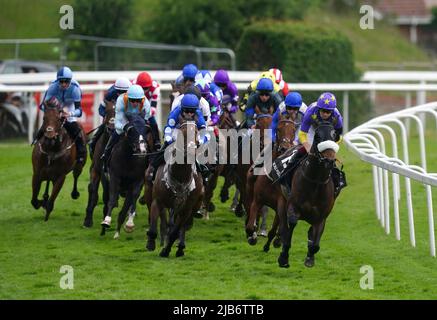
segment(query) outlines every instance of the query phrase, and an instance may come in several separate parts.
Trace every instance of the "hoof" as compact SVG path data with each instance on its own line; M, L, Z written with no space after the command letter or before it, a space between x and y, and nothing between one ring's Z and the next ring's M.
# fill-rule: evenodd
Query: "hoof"
M223 204L224 203L229 199L229 192L227 190L224 192L223 193L223 189L222 192L220 194L220 200Z
M111 221L111 217L107 216L106 216L104 220L101 223L101 225L102 227L107 229L110 228Z
M310 267L309 268L314 266L315 262L315 261L314 257L306 257L305 260L304 264L306 267Z
M215 205L211 202L210 202L207 207L207 211L210 212L214 212L216 208L215 209Z
M77 191L72 191L71 194L71 198L74 199L78 199L80 197L80 193Z
M144 197L141 197L138 201L141 205L145 205L146 203L146 199L145 201Z
M134 231L135 227L135 225L133 224L125 224L124 229L126 233L132 233Z
M178 249L176 253L176 257L180 257L184 256L184 250L182 249Z
M31 200L31 202L32 206L36 209L38 209L42 206L43 202L42 200Z
M249 245L254 246L252 245L256 245L257 241L257 238L255 237L249 237L248 240Z
M104 236L106 232L106 228L105 228L102 226L100 235L103 236Z
M260 231L259 235L263 237L267 237L268 234L266 230L265 231L264 229Z
M197 210L194 214L194 217L199 219L204 217L203 216L203 215L199 209L198 212Z
M146 250L149 251L154 251L156 247L155 241L153 240L148 240L146 246Z
M114 235L113 239L118 240L120 237L120 235L118 231L116 231Z
M159 255L162 257L164 257L168 258L169 256L169 252L166 251L165 248L163 249L162 250Z
M83 223L83 227L86 228L91 228L93 225L93 221L90 219L85 219Z
M290 267L288 259L288 257L286 257L281 254L278 259L278 261L279 267L284 268L288 268Z
M270 246L266 244L263 246L263 251L267 253L268 251L269 253Z
M281 239L278 237L276 237L273 242L273 244L274 248L278 248L281 247Z
M240 217L244 216L245 212L243 207L241 205L237 205L237 208L236 206L234 213L235 211L235 215L238 217Z

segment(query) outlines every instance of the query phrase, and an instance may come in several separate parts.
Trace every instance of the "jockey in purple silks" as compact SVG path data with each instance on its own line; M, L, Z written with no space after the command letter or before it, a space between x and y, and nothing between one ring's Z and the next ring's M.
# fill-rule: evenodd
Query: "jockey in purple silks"
M211 126L215 126L219 124L219 122L221 111L220 105L217 99L213 94L210 89L210 87L208 83L204 80L197 80L195 84L195 88L196 86L200 91L201 95L209 104L210 112L211 114L209 123L206 125Z
M229 95L231 98L231 103L232 105L230 111L232 113L236 113L238 109L238 90L236 86L233 82L230 81L227 71L222 69L218 69L214 77L214 81L215 85L216 85L222 89L223 93L223 95Z

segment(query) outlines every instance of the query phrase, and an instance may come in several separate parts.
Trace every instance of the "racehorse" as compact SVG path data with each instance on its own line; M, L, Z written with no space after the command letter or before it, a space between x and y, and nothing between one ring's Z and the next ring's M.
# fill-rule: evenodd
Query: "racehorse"
M61 114L62 110L57 99L54 98L44 103L45 109L42 127L44 134L35 144L33 149L32 156L33 173L32 180L32 198L31 203L36 210L42 206L46 211L44 220L47 221L54 207L54 203L64 183L67 174L73 170L74 181L71 196L74 199L79 198L80 194L77 189L77 182L79 177L86 162L86 154L83 163L76 163L76 145L63 126L66 120ZM47 181L45 190L42 201L38 199L42 181ZM53 182L53 189L49 198L49 183ZM80 135L85 144L85 136L81 127Z
M243 157L242 155L244 151L243 148L246 148L246 152L251 152L250 146L243 146L244 143L239 144L238 157L238 163L236 167L236 186L239 191L240 195L239 201L235 210L235 214L240 217L249 212L250 208L247 199L247 193L246 189L247 179L247 174L252 164L254 159L250 156L250 163L243 163ZM265 110L264 109L262 113L256 105L255 110L257 115L256 119L255 128L256 130L260 130L260 150L264 150L264 130L269 129L272 121L272 115L274 111L272 106L269 110Z
M255 176L253 173L253 167L248 173L247 183L248 195L248 201L250 205L250 210L247 221L246 228L246 233L249 244L254 245L257 243L256 222L260 219L259 214L263 205L266 205L273 209L276 213L273 225L268 235L268 242L264 247L264 251L268 251L269 246L273 238L276 234L278 223L277 215L280 210L285 210L286 203L286 199L282 193L279 184L274 182L266 175L261 175ZM293 141L295 136L296 126L296 114L281 115L279 119L276 134L277 141L272 151L272 161L280 155L294 146Z
M213 196L213 193L216 187L219 175L224 177L224 183L220 193L221 201L224 202L229 199L229 188L235 181L232 176L233 170L233 166L228 164L216 164L209 177L207 185L205 187L205 194L203 204L206 209L206 218L208 218L208 211L213 213L215 207L211 200ZM219 126L218 126L220 130L228 130L237 128L237 123L229 109L231 104L227 101L231 98L227 95L223 96L222 113L220 117ZM230 146L230 138L224 139L220 131L219 132L218 147L220 151L219 154L226 151L226 158L228 163L231 155Z
M166 150L167 154L171 152L173 156L183 155L184 163L177 163L181 161L174 161L163 164L158 167L153 187L153 201L151 206L150 227L147 233L148 238L146 246L147 250L151 251L155 250L155 240L157 236L157 219L164 209L168 208L170 212L170 219L169 228L166 246L160 252L160 257L168 257L172 246L179 236L179 242L176 256L180 257L184 255L185 243L185 232L192 227L194 213L201 208L203 193L203 184L201 175L196 170L196 164L188 162L188 155L195 153L197 146L197 128L194 121L180 120L179 135L175 143L169 146ZM195 141L188 141L189 136L194 137ZM183 143L180 142L183 136Z
M83 223L83 227L92 227L93 223L93 213L98 201L98 191L100 182L102 183L103 193L103 204L104 202L103 218L106 216L109 197L109 182L105 174L103 174L103 162L102 157L106 145L114 129L115 106L113 102L107 101L105 103L105 110L106 114L103 121L103 124L106 128L104 132L99 138L95 145L94 152L92 156L92 162L90 168L90 181L88 185L88 202L86 210L86 216Z
M129 210L129 218L125 226L125 232L133 232L134 226L133 220L136 214L136 205L144 180L144 173L146 169L146 153L153 148L153 140L150 126L146 125L144 118L140 115L127 115L128 121L126 133L114 146L108 163L109 183L109 198L107 206L107 212L104 219L101 224L102 228L101 235L105 235L105 230L110 227L112 211L115 207L120 194L125 194L125 200L118 217L118 221L114 239L119 239L121 227L125 220Z
M325 226L326 220L330 213L334 205L335 200L334 189L334 185L331 174L335 164L336 157L339 147L334 141L338 141L334 128L332 124L323 122L319 125L315 131L312 146L307 158L299 163L291 179L291 195L287 200L287 210L279 211L280 229L282 244L282 250L278 259L279 267L289 268L288 253L290 248L293 231L299 219L307 222L311 225L308 231L308 249L304 264L308 267L314 266L315 259L314 256L320 249L319 243Z

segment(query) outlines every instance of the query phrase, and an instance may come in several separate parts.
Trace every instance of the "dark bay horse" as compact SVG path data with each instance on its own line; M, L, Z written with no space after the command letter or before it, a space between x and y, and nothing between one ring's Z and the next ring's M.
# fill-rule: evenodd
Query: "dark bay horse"
M167 207L170 212L170 220L166 246L160 252L160 257L168 257L172 247L177 238L179 238L178 249L175 256L180 257L184 255L185 243L185 233L192 227L194 214L201 207L203 195L203 184L201 175L196 170L196 164L187 160L189 155L195 154L197 146L197 129L195 121L183 121L180 126L178 138L175 143L167 147L166 151L167 155L179 156L178 154L183 156L183 161L176 161L164 163L158 168L154 182L153 189L153 201L151 206L150 225L149 229L147 233L148 238L146 246L147 250L151 251L155 250L156 245L155 240L157 236L157 219ZM194 137L195 141L188 141L187 137Z
M109 197L106 216L102 222L102 230L101 235L105 235L105 230L110 227L111 221L111 214L118 200L120 194L125 194L125 200L118 217L117 228L113 239L119 239L121 227L124 222L129 210L129 218L125 226L126 232L132 232L134 228L133 218L135 217L137 201L144 181L144 173L146 169L146 158L147 152L153 148L153 142L151 128L145 122L144 118L140 115L132 115L127 117L129 121L127 133L120 138L113 148L108 164L109 182Z
M268 245L263 247L266 252L276 232L279 220L277 218L278 212L286 209L286 199L283 195L279 184L274 182L266 175L262 175L254 176L252 167L248 174L247 182L248 198L250 205L250 210L247 221L246 228L246 233L249 245L255 245L257 241L257 222L260 217L260 210L264 204L276 211L273 225L268 235ZM272 151L272 158L273 160L294 146L293 141L295 136L296 126L296 114L281 115L279 119L276 134L277 141Z
M238 163L236 167L236 186L239 191L240 198L235 210L235 214L240 217L249 212L250 208L247 198L247 175L250 168L254 160L250 154L250 163L243 163L244 158L242 153L247 152L252 153L251 148L253 148L252 138L251 136L250 144L243 143L239 145L238 158ZM257 116L255 125L255 129L260 131L260 141L259 150L264 150L264 130L269 129L271 125L272 120L273 108L271 108L264 113L261 112L258 107L255 107Z
M300 162L291 179L291 195L287 200L287 210L282 211L279 216L282 245L282 250L278 259L279 266L289 268L289 252L293 231L299 219L307 222L311 225L308 231L308 250L304 265L310 267L314 266L315 259L314 256L320 249L319 243L324 230L326 220L330 213L334 205L335 200L334 191L334 185L331 174L335 164L336 154L339 147L335 142L337 137L332 124L328 123L321 123L315 131L314 138L311 149L306 159Z
M106 216L109 197L109 182L105 174L103 174L103 159L101 159L106 145L114 129L115 106L113 102L105 101L105 108L106 113L103 122L106 128L104 132L99 138L95 145L92 161L90 168L90 181L88 185L88 202L86 210L86 216L83 223L83 227L92 227L93 223L93 213L98 201L98 191L100 182L102 183L103 193L103 204L104 202L103 218Z
M77 182L79 177L86 162L86 154L83 163L76 163L76 146L73 140L69 136L64 127L66 119L61 116L61 109L59 103L56 99L52 99L45 103L45 109L42 128L45 134L35 143L32 154L33 175L32 178L32 198L31 203L36 210L42 207L46 210L45 221L47 221L54 207L54 203L64 183L67 174L73 170L74 181L71 196L74 199L79 198L80 194L77 189ZM42 181L46 181L46 185L43 200L38 200ZM49 198L49 183L53 182L53 189ZM85 144L85 136L81 127L80 134Z
M211 200L213 196L213 193L217 185L218 177L223 176L225 180L220 193L221 201L224 202L229 199L229 188L235 181L233 176L234 166L227 164L220 163L215 166L209 177L207 185L205 187L205 194L203 204L206 210L205 217L208 218L208 211L213 213L215 207ZM231 113L230 114L229 107L230 103L227 103L227 95L223 99L224 103L222 105L222 114L221 114L218 128L221 130L226 130L235 129L237 125L236 121ZM219 130L219 140L218 142L219 154L226 153L227 162L229 162L231 153L230 148L230 138L225 139L221 132Z

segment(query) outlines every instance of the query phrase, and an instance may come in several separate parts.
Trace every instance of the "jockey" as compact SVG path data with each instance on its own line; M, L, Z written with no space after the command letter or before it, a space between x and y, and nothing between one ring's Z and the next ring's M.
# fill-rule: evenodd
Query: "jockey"
M294 169L303 157L310 151L315 130L321 122L330 122L335 128L337 140L334 142L339 143L342 141L343 124L343 120L341 115L337 108L337 104L336 97L331 92L326 92L321 94L317 101L310 105L304 115L298 136L302 146L294 152L287 165L287 171L290 172ZM333 177L336 193L339 188L346 186L345 185L345 181L341 181L340 170L334 166ZM340 182L344 182L344 183L341 187Z
M278 84L280 89L279 92L283 97L286 97L289 92L288 84L283 79L281 70L276 68L272 68L268 70L274 75L276 84Z
M271 127L272 131L272 142L276 142L276 131L280 116L281 115L296 113L296 118L295 122L300 126L301 120L307 109L306 104L302 101L302 97L300 93L296 92L290 92L286 97L284 102L280 104L274 115L273 115ZM294 140L296 145L298 142L298 127L296 127L296 135Z
M195 83L195 87L198 88L201 94L202 98L203 98L208 102L210 110L210 115L211 113L210 120L207 126L214 126L218 125L220 117L221 112L220 105L217 99L213 94L210 89L210 86L203 80L199 80Z
M104 118L106 115L106 111L105 102L113 102L115 106L115 104L117 99L120 94L126 93L129 88L132 84L127 78L121 77L116 80L114 84L110 87L104 97L104 101L100 103L98 111L100 116ZM102 123L98 128L96 132L93 136L89 143L90 155L91 159L93 157L93 153L95 145L100 137L103 133L105 129L105 124Z
M236 86L233 82L230 81L227 71L222 69L218 69L214 77L214 84L218 86L222 91L224 96L225 95L229 95L231 97L231 101L232 105L230 111L232 113L236 113L238 109L238 90Z
M260 79L265 78L270 78L273 83L273 91L276 93L280 91L280 87L279 86L276 82L275 76L270 71L266 71L261 73L259 78L253 80L247 89L243 97L239 103L240 110L244 112L246 108L247 102L251 94L256 91L256 88Z
M213 78L208 70L199 70L199 71L196 76L195 80L196 82L199 80L203 80L209 85L211 93L214 95L220 104L222 103L223 95L224 95L222 90L218 85L213 82Z
M175 109L171 111L168 117L167 123L164 129L164 144L159 155L157 155L151 163L146 174L148 182L153 181L157 168L164 162L164 152L167 147L174 142L174 133L181 118L185 120L194 120L198 129L202 134L199 140L200 144L206 143L210 138L208 133L205 133L206 124L202 113L199 107L200 101L196 95L190 93L186 93L180 103ZM208 169L203 164L202 166L196 161L202 175L205 176Z
M141 86L147 99L151 103L152 113L153 115L157 105L158 101L160 98L160 88L159 84L155 81L153 81L149 73L145 72L141 72L137 77L136 82L137 85ZM150 123L151 127L154 144L154 151L158 150L161 148L158 125L155 120L154 124Z
M45 94L43 101L48 101L54 97L59 101L60 105L63 109L62 116L68 120L64 123L64 127L77 146L77 163L83 163L86 155L86 149L80 133L81 129L77 123L77 118L82 116L81 97L81 90L78 82L72 79L72 72L70 68L64 66L59 69L57 73L57 79L51 83ZM36 136L35 141L39 140L45 132L40 128ZM42 103L39 108L44 112L44 106Z
M197 66L193 64L188 64L183 67L182 73L184 86L188 86L194 84L196 75L197 75L198 71Z
M268 78L262 78L258 83L256 88L256 92L251 94L247 102L247 106L245 110L246 122L246 127L250 128L254 126L255 122L254 118L256 117L255 111L255 107L259 108L261 112L268 112L273 106L274 112L278 108L282 101L281 97L276 93L273 92L274 88L272 80Z
M185 94L194 94L198 98L200 102L199 105L200 109L202 112L204 120L208 123L212 122L211 121L211 113L209 104L207 100L201 95L200 91L196 86L192 85L188 85L185 89L185 93L178 96L174 99L171 107L171 111L175 110L181 103L182 100Z
M138 85L132 85L125 94L119 96L116 102L115 113L115 130L111 136L105 148L104 154L102 158L105 164L105 168L107 168L107 162L113 147L119 140L121 135L125 132L127 132L130 127L127 115L135 114L139 114L143 116L147 124L156 123L155 118L151 114L151 109L149 101L145 97L143 89Z

